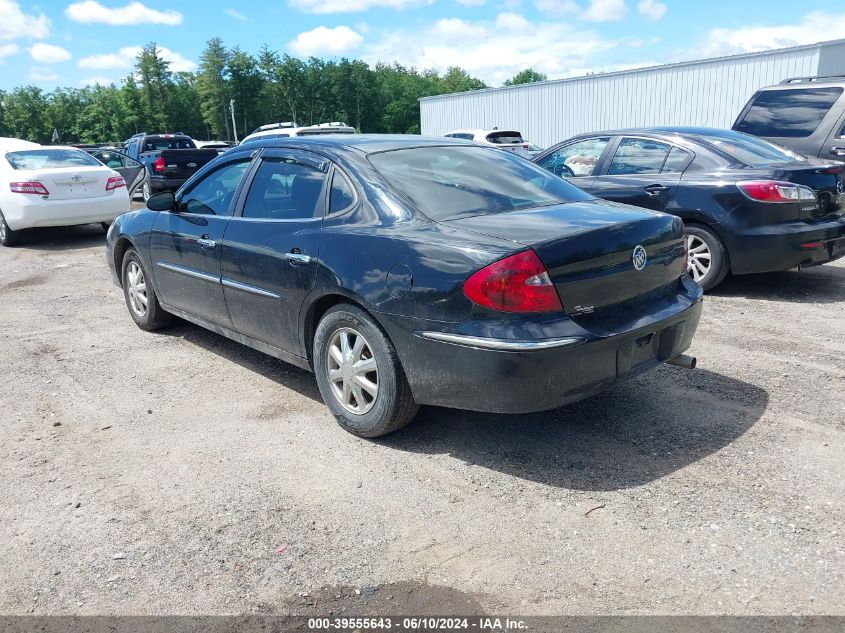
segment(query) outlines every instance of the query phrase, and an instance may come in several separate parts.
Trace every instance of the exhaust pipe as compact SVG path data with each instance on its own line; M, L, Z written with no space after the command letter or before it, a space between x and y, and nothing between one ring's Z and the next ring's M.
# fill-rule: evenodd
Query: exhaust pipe
M671 359L665 362L668 364L680 367L687 369L696 369L697 361L696 357L682 354Z

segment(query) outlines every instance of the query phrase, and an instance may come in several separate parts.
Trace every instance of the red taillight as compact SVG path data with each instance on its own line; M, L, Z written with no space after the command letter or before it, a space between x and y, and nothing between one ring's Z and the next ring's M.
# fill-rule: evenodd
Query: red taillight
M116 189L121 188L126 186L124 178L120 176L110 177L106 184L106 191L112 191Z
M816 196L812 189L786 182L772 181L741 181L736 184L741 192L753 200L770 203L786 203L804 201L816 201Z
M497 311L525 313L563 311L561 301L544 265L533 250L528 250L492 263L470 276L464 284L464 294L474 303Z
M825 246L824 242L818 241L816 242L811 242L800 244L801 248L806 249L812 249L821 248Z
M29 182L14 182L10 183L10 189L12 193L31 194L48 196L49 192L42 183L35 181Z
M166 165L165 161L163 157L159 156L153 163L153 172L166 172Z

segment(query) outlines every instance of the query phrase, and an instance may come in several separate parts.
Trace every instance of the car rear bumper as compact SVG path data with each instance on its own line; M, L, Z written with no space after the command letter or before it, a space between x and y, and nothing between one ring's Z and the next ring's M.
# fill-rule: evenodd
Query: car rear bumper
M617 382L642 373L678 356L688 349L698 324L702 308L700 291L693 289L691 293L679 299L672 310L660 312L662 317L643 326L609 336L597 336L574 325L572 334L553 338L523 339L480 337L429 330L415 330L409 338L389 332L397 347L413 394L417 403L496 413L525 413L553 409L603 391Z
M731 263L731 271L736 274L759 273L786 270L800 266L812 266L833 261L845 255L845 216L836 219L815 221L811 223L799 221L791 223L765 226L742 232L735 241L735 247L730 249Z
M101 222L111 222L121 214L129 210L130 204L124 189L117 193L97 198L77 200L44 200L36 196L21 203L3 204L3 213L9 227L13 230L19 230L40 227L67 226Z
M150 176L150 187L153 192L170 191L177 191L187 180L187 178L171 178L156 176Z

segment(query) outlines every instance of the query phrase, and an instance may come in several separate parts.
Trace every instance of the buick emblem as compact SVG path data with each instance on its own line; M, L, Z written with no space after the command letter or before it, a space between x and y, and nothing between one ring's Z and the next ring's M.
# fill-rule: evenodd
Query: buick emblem
M647 254L645 248L641 245L639 245L634 248L632 256L632 261L635 269L639 271L643 270L645 268L647 261Z

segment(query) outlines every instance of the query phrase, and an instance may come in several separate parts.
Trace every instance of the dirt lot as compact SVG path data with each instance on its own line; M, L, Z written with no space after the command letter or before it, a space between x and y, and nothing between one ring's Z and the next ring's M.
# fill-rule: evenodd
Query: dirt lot
M0 543L0 612L8 614L212 614L254 612L488 612L529 614L724 613L747 614L845 614L845 527L845 264L727 281L708 301L694 348L700 368L692 372L666 367L583 403L545 414L508 417L426 408L408 429L380 441L359 440L341 430L328 415L311 375L188 324L153 335L136 329L105 267L103 236L98 227L39 232L26 247L0 250L0 292L3 389L0 393Z

